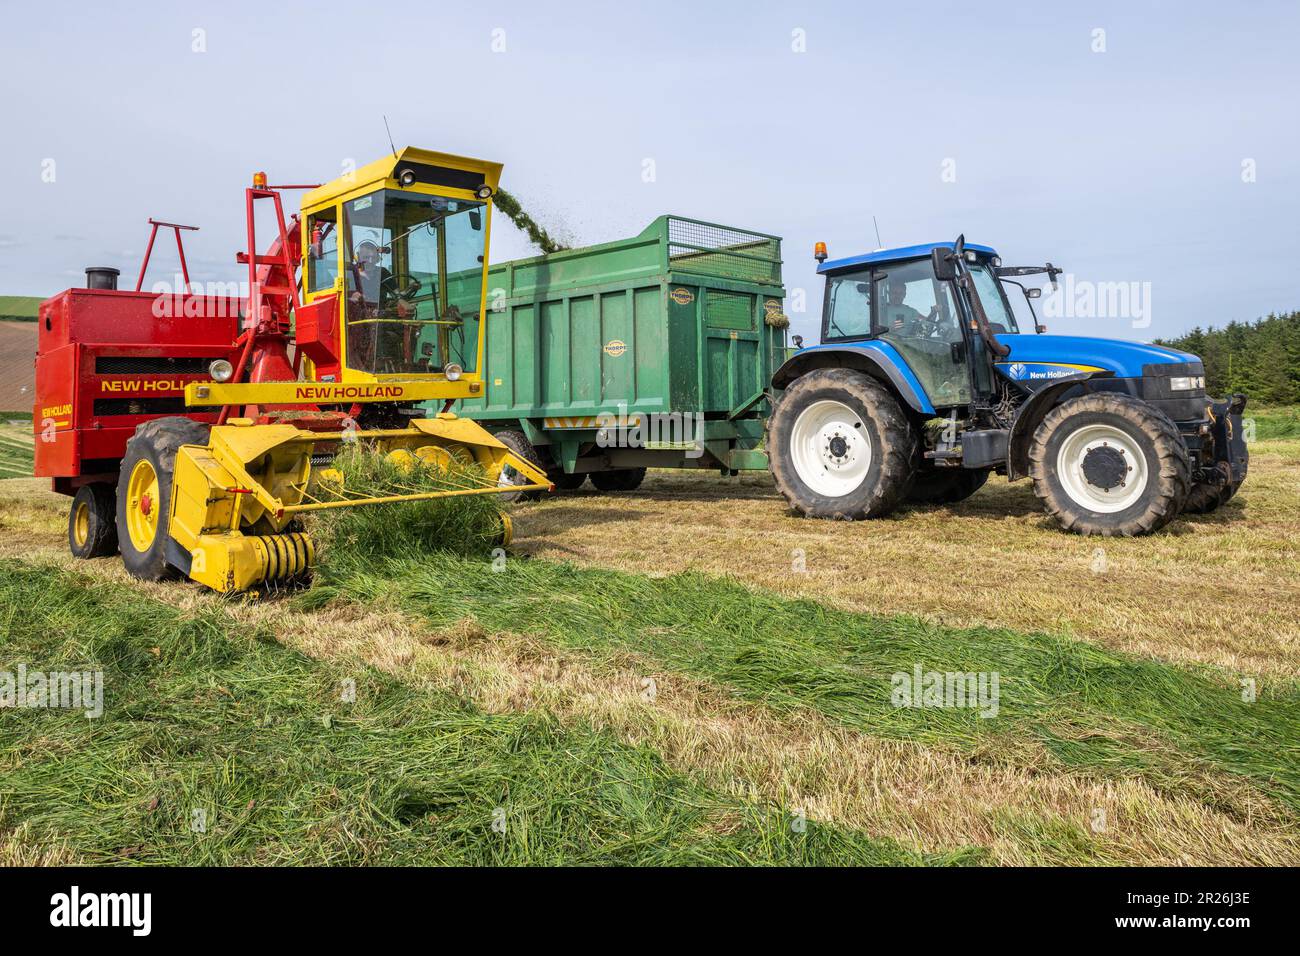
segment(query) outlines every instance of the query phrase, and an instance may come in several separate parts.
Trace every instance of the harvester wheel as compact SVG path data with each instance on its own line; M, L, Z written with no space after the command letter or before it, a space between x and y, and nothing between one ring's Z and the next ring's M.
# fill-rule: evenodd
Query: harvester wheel
M643 483L647 468L643 468L617 469L590 473L589 477L594 488L602 492L618 492L635 490Z
M494 437L509 449L512 453L543 471L546 467L535 447L521 429L505 429L495 433ZM519 501L535 500L541 494L536 491L515 491L500 493L497 497L500 501L508 503ZM508 476L503 472L500 481L502 485L529 483L521 475L515 474Z
M113 486L107 483L94 483L81 486L74 497L70 508L68 534L71 553L77 558L86 559L106 556L117 552L117 532L115 522L115 496Z
M119 547L126 570L134 577L146 580L158 580L175 574L166 557L170 536L168 527L176 453L183 444L207 444L210 426L182 417L166 417L141 424L128 441L122 462L116 497L116 525Z
M990 471L960 468L936 469L918 473L907 495L907 501L920 504L954 504L969 498L987 482Z
M768 423L767 438L770 467L778 489L793 509L809 517L851 519L872 518L888 514L906 497L913 479L917 448L917 434L892 393L870 377L854 370L837 368L814 371L802 376L786 391Z
M1046 509L1066 529L1087 535L1132 536L1157 531L1180 513L1190 490L1189 450L1171 419L1158 409L1134 397L1118 393L1102 392L1070 399L1050 411L1035 431L1029 454L1034 490Z

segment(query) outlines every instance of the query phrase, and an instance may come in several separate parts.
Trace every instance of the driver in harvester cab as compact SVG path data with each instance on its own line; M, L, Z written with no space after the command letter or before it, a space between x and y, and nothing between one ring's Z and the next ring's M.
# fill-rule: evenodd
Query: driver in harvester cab
M381 259L382 252L378 244L370 240L364 240L357 245L354 260L354 276L356 288L351 294L352 306L359 312L366 312L366 319L379 320L355 331L362 333L349 341L359 352L358 358L374 372L399 371L396 367L388 368L404 358L405 328L400 325L393 325L383 320L392 319L402 320L412 317L412 305L396 290L392 272L383 266Z

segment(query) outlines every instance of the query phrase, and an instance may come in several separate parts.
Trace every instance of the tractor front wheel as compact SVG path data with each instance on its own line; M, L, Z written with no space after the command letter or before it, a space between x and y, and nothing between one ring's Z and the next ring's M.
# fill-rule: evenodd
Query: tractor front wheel
M917 453L917 434L897 401L884 386L860 372L839 368L813 371L798 379L783 395L768 423L767 441L770 467L777 487L793 509L809 517L852 519L879 517L892 511L906 496L911 485Z
M107 556L117 552L117 533L115 523L115 496L113 486L107 483L94 483L84 485L77 490L70 507L68 533L70 550L74 557L85 559Z
M183 445L208 443L209 426L183 417L166 417L141 424L128 442L122 461L116 499L116 527L119 547L126 570L134 577L146 580L160 580L176 573L167 560L170 509L177 450Z
M1175 424L1163 412L1132 396L1103 391L1070 399L1050 411L1035 431L1028 457L1034 490L1048 512L1063 528L1087 535L1134 536L1157 531L1180 513L1190 490L1189 452Z

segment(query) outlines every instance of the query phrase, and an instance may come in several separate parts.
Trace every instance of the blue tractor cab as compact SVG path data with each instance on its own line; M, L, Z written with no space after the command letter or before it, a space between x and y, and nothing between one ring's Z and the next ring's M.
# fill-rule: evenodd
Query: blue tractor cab
M977 491L994 471L1013 479L1029 477L1046 509L1064 528L1086 534L1142 534L1158 529L1182 512L1210 512L1231 498L1246 476L1248 456L1240 422L1246 396L1214 401L1206 396L1203 364L1197 356L1153 345L1121 340L1047 334L1034 315L1033 302L1041 290L1025 288L1020 278L1044 274L1054 284L1062 270L1054 265L1005 267L993 247L971 244L958 240L909 246L829 261L818 244L819 273L826 277L820 344L798 350L773 376L773 386L783 392L768 424L769 463L777 484L794 509L813 517L863 518L884 515L905 501L944 503L958 502ZM1021 329L1008 297L1009 287L1024 295L1033 324Z

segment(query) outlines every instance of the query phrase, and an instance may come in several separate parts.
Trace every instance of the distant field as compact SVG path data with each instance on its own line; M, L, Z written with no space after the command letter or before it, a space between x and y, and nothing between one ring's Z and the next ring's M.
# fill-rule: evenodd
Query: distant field
M35 322L0 321L0 420L5 412L20 411L30 415L33 409L35 377L34 363L37 341L37 327Z
M12 478L32 475L34 438L32 434L30 420L16 424L6 419L3 413L0 413L0 478Z

